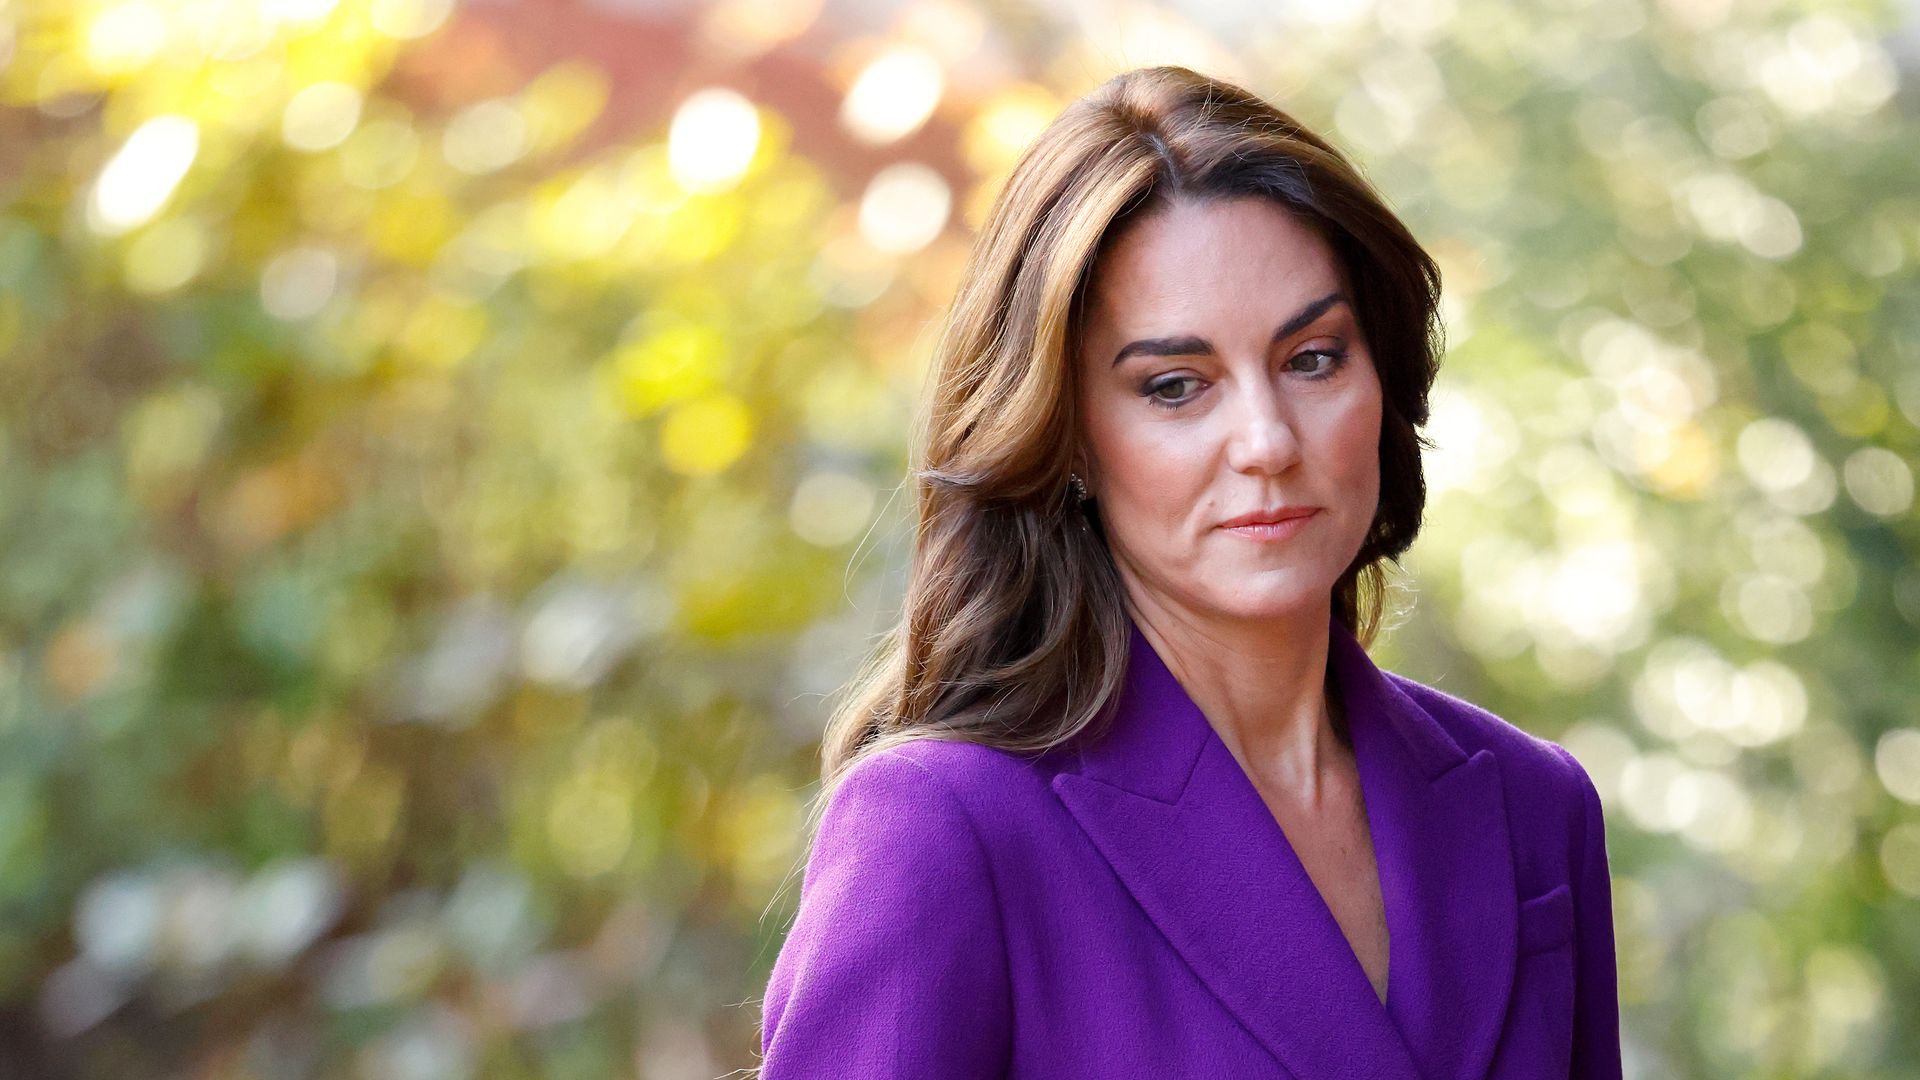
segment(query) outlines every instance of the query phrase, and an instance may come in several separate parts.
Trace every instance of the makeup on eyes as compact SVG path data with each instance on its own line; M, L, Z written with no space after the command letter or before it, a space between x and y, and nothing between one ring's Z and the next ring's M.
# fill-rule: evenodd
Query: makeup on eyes
M1159 397L1159 392L1165 388L1187 382L1205 382L1199 376L1191 375L1160 376L1150 380L1139 388L1138 393L1151 404L1164 409L1178 409L1191 400L1191 394L1178 400ZM1350 354L1344 346L1334 348L1305 350L1290 358L1289 363L1303 356L1322 356L1327 358L1328 364L1317 372L1296 372L1302 379L1308 381L1321 381L1335 376L1347 363Z

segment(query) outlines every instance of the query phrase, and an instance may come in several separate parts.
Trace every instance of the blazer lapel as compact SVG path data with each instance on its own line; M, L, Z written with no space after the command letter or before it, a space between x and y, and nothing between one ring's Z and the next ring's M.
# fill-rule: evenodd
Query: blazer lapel
M1126 676L1106 726L1053 781L1054 789L1139 905L1215 996L1289 1071L1301 1077L1397 1080L1481 1076L1491 1059L1504 1017L1514 969L1517 909L1499 776L1490 752L1467 756L1436 721L1386 678L1344 626L1332 619L1329 662L1339 682L1366 800L1390 934L1389 993L1383 1008L1335 920L1255 786L1135 625Z
M1348 716L1379 869L1390 937L1388 1009L1427 1078L1481 1078L1489 1068L1503 1029L1516 970L1518 898L1504 794L1497 760L1489 749L1468 756L1440 723L1376 666L1352 633L1336 619L1330 621L1330 655Z

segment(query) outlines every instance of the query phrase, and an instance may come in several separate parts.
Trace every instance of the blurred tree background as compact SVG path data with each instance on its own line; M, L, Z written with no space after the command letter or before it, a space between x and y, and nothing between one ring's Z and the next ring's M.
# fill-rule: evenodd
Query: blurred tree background
M1920 435L1920 191L1915 190L1920 8L1862 0L1315 0L1301 5L900 3L364 0L0 0L0 1074L11 1077L711 1077L753 1065L763 984L796 899L800 833L826 703L894 612L904 563L903 447L931 333L981 214L1020 149L1063 104L1122 67L1174 61L1245 83L1345 145L1444 264L1451 349L1435 398L1428 529L1406 562L1412 611L1376 657L1572 748L1608 805L1629 1076L1920 1077L1920 527L1912 506Z

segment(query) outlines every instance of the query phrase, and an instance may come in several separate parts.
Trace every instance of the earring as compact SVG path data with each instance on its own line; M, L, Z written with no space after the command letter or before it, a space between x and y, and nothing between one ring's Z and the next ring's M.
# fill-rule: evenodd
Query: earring
M1070 473L1070 483L1079 501L1084 502L1091 501L1091 497L1082 479L1075 473Z

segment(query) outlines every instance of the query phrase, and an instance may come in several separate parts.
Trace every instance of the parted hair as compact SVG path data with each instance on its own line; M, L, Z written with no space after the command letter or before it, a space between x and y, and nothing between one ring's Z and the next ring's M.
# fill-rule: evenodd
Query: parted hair
M1353 288L1354 307L1381 383L1380 500L1364 543L1333 589L1333 613L1365 643L1378 631L1388 582L1383 560L1397 560L1417 535L1427 496L1421 461L1429 393L1444 348L1438 267L1355 167L1327 141L1246 89L1179 66L1153 66L1117 74L1065 108L1020 156L977 235L939 334L913 434L909 477L918 514L903 612L835 708L824 731L820 812L839 778L861 757L918 737L968 740L1022 753L1041 753L1094 728L1122 683L1129 642L1127 601L1093 503L1082 504L1067 482L1079 439L1075 374L1089 282L1100 253L1127 223L1178 201L1260 197L1273 199L1326 240Z

